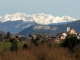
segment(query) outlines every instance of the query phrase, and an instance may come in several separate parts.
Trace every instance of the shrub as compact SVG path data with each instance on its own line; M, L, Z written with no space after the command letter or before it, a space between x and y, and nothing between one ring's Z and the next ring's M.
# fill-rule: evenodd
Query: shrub
M74 47L74 54L77 60L80 60L80 44L78 44L78 45Z
M13 51L17 51L18 47L17 45L17 41L14 39L13 38L11 45L11 50Z
M23 49L27 49L28 47L29 46L25 43L23 46Z
M39 37L35 37L37 38L35 40L32 36L32 43L34 43L37 47L39 44L38 45Z

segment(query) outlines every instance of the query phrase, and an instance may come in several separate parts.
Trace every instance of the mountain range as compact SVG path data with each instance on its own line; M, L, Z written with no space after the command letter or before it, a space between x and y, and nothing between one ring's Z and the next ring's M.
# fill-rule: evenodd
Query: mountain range
M65 24L75 22L80 20L73 18L69 16L61 16L63 17L56 16L56 17L52 15L48 14L41 13L35 14L33 14L29 15L31 14L20 13L16 13L14 14L7 14L4 16L0 16L0 30L2 30L6 32L10 31L10 32L14 34L20 32L25 31L23 30L28 29L30 30L28 31L36 30L37 28L38 32L40 28L44 29L44 31L47 27L47 30L52 30L52 31L56 29L57 31L58 27L56 27L56 26L60 25L58 26L63 25L65 26ZM32 29L30 29L31 27L35 27ZM53 26L55 27L52 27Z
M36 22L38 24L45 24L43 25L47 24L45 25L55 23L70 22L78 20L69 16L61 16L63 17L56 16L56 17L49 14L40 13L36 14L28 15L30 14L20 13L14 13L16 14L10 14L12 15L8 14L7 14L4 16L0 16L0 22L12 21L16 21L21 20L25 22L29 22L27 21L32 22Z
M34 33L32 34L38 33L36 34L42 33L53 34L66 33L67 31L67 24L56 24L58 25L33 25L27 28L20 32L21 33L25 35L25 36L29 36L30 33ZM70 27L70 29L74 29L76 33L80 33L80 26L79 28L80 24L80 20L79 20L77 21L76 21L69 23L68 24Z

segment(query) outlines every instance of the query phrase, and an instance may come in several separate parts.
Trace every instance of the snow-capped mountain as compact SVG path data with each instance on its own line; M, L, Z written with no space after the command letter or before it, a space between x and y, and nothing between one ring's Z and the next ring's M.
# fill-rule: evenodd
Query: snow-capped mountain
M16 14L10 14L12 15L8 14L7 14L4 16L0 16L0 22L14 21L21 20L25 22L29 22L27 21L32 22L36 22L37 24L41 24L45 25L50 24L59 23L70 22L78 20L69 16L61 16L63 17L56 16L56 17L49 14L40 13L36 14L28 15L30 14L20 13L14 13Z
M61 16L63 17L56 16L56 17L49 14L40 13L36 14L31 14L33 15L22 13L17 13L13 14L7 14L4 16L0 16L0 30L2 30L6 32L10 31L12 33L17 33L25 29L26 28L27 28L33 25L37 25L37 24L40 25L47 25L60 24L68 22L76 21L78 19L73 18L69 16ZM43 26L45 27L41 26L35 26L34 29L34 30L37 29L37 30L40 29L48 29L46 30L53 29L48 26ZM58 28L54 27L53 30Z

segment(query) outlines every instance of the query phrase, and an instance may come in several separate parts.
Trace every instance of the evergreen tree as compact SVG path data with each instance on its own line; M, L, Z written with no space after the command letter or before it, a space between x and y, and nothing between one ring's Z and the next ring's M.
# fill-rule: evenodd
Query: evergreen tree
M32 37L31 33L32 34L31 32L29 35L29 37Z
M71 50L78 44L80 43L79 40L78 40L76 35L67 35L66 39L63 41L62 45L63 47L67 47Z
M11 50L13 51L17 51L18 47L17 45L17 41L13 38L11 44Z
M7 37L6 35L7 39L10 38L10 32L7 32Z
M37 47L38 45L39 37L37 36L35 40L32 36L32 43L34 43Z

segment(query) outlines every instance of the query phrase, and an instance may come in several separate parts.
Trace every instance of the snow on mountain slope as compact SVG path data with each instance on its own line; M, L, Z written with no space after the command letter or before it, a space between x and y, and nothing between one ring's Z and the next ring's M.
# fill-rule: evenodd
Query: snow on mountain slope
M44 25L57 23L70 22L78 20L69 16L64 16L60 17L58 16L56 17L49 14L40 13L36 14L28 15L30 14L20 13L16 12L18 13L13 14L9 15L11 14L7 14L4 16L0 16L0 22L4 22L3 23L8 21L12 21L23 20L25 22L36 22L38 24L43 24Z
M46 25L36 25L32 28L35 30L42 30L40 29L49 30L56 30L57 28L58 27L53 27Z
M45 26L41 25L37 25L32 28L36 30L41 29L47 29L45 30L51 29L50 26Z

